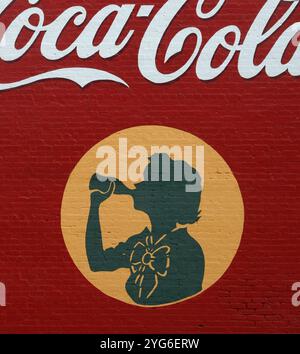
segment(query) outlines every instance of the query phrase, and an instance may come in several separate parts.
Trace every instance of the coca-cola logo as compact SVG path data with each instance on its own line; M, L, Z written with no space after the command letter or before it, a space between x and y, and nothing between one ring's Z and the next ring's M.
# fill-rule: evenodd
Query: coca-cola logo
M45 71L17 81L0 83L0 90L12 89L50 78L62 78L70 80L83 87L94 81L111 81L130 87L130 81L113 70L101 70L97 67L82 66L82 61L97 55L103 59L109 59L119 55L128 47L138 29L126 27L132 17L143 18L148 21L137 51L137 63L140 74L146 79L155 84L169 83L179 78L194 65L196 77L200 80L207 81L217 78L228 68L234 57L237 57L236 69L241 78L248 79L253 78L264 71L268 77L276 77L287 71L291 76L300 76L300 51L297 40L299 29L298 23L287 23L299 4L299 0L269 0L264 3L254 18L250 26L246 31L235 24L234 19L225 26L218 29L209 39L204 41L204 33L206 28L220 13L228 11L229 0L214 1L212 5L209 1L199 0L195 3L194 14L198 21L198 26L190 26L182 22L170 40L166 44L165 33L176 20L178 13L184 11L186 6L192 2L185 0L170 0L158 5L115 4L99 5L99 11L90 18L84 3L64 9L51 21L46 20L46 15L41 6L44 0L28 0L28 8L20 12L8 23L1 25L0 32L1 41L0 57L3 62L11 62L26 56L38 40L40 56L51 62L63 59L74 53L80 62L80 67L75 66L67 67L61 60L61 67ZM167 49L164 54L164 64L167 66L171 58L184 52L184 44L193 38L193 50L177 68L167 73L162 71L157 64L158 51L163 44ZM78 36L63 49L56 44L70 27L78 29ZM273 42L272 47L259 63L254 62L259 46L269 40ZM106 20L110 18L110 25L100 43L95 43L96 34ZM13 0L0 0L0 15L4 14L17 2ZM213 65L213 60L221 47L226 54L224 58L217 66ZM31 33L21 47L16 45L24 30ZM283 61L285 51L293 43L294 51L288 61ZM284 3L285 9L278 14L278 8Z

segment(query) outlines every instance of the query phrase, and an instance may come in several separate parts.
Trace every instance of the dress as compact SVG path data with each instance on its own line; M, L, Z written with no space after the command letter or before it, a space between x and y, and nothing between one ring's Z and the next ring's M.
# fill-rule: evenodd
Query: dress
M129 295L137 304L148 305L159 305L177 301L193 295L201 291L205 266L203 252L201 246L190 236L185 228L176 230L162 235L155 241L153 236L147 227L142 233L131 237L124 243L120 243L116 248L110 248L105 251L105 257L110 264L115 264L117 268L130 268L130 275L126 284L126 289Z

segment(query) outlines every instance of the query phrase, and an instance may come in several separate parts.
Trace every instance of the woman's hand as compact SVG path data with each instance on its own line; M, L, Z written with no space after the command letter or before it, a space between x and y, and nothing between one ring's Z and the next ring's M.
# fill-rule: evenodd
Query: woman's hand
M91 194L91 198L92 202L101 203L107 199L114 193L115 187L115 182L112 180L101 178L101 176L97 176L98 175L93 175L90 181L90 185L89 188L92 192Z

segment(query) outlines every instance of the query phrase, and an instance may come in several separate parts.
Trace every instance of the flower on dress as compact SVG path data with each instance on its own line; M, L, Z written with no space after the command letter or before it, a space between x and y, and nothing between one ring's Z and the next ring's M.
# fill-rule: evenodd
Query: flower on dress
M159 279L167 276L170 265L170 253L171 249L169 246L165 245L160 246L161 242L167 235L163 235L158 241L154 242L152 234L146 237L146 238L144 243L140 241L136 243L130 256L131 271L134 276L134 282L139 288L138 298L146 297L147 300L153 295L159 284Z

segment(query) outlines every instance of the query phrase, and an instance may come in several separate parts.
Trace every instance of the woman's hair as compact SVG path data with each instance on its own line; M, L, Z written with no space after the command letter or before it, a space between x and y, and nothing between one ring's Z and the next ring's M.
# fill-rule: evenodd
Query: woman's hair
M153 194L155 202L155 209L162 210L164 217L180 225L192 224L198 221L200 217L200 211L199 211L201 196L201 178L197 171L187 163L181 160L173 160L166 154L156 154L151 156L150 161L144 172L144 183L148 185L148 192Z

